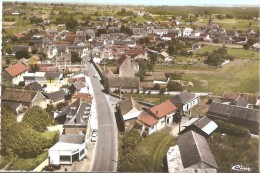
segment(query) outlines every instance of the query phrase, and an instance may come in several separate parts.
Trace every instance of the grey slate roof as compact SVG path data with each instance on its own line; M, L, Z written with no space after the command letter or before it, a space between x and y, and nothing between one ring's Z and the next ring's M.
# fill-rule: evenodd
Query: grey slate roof
M170 99L172 103L176 104L177 105L184 105L191 100L195 98L196 97L187 91L185 91L179 94L174 96Z
M218 168L218 166L205 138L197 133L193 131L189 131L185 133L180 135L178 138L178 144L180 152L183 165L184 168L186 168L190 167L195 164L202 162L203 162L213 168Z
M55 102L58 101L62 101L60 100L65 99L65 97L66 93L62 90L57 91L52 93L47 93L45 94L47 98Z
M194 125L201 129L211 122L212 120L205 116L201 118L195 122L194 121Z
M240 96L238 98L230 102L231 105L235 105L241 107L247 107L248 103Z
M31 83L27 85L26 85L24 89L27 90L39 91L42 90L42 86L37 82L36 81Z
M71 119L64 124L64 126L75 125L81 125L86 126L87 124L87 120L86 120L82 117L87 114L85 112L88 110L85 108L90 108L90 105L87 103L83 103L85 102L81 103L77 109L76 113L74 110L75 115L74 113L74 115Z
M16 110L19 106L21 103L17 102L6 101L2 101L2 104L5 105L9 106L12 110L16 111Z
M29 46L17 45L15 45L12 47L13 53L17 53L19 51L26 51L27 50L28 52Z
M84 135L77 135L71 134L69 135L60 135L59 140L59 142L72 143L76 144L80 144L84 143L85 137Z
M62 74L58 72L46 72L44 77L47 78L56 78L60 76Z
M83 88L87 86L85 84L81 82L77 82L77 83L72 84L75 88L78 92L81 88Z
M135 99L131 97L129 98L128 98L122 101L118 102L120 111L122 116L123 115L124 115L134 108L135 108L139 111L142 111L142 106L135 100L133 100Z
M122 89L138 89L139 87L139 82L140 82L138 77L109 77L107 78L108 82L110 88L120 88L120 85Z
M210 107L208 111L208 115L216 116L224 119L235 118L239 119L244 120L255 122L259 122L259 110L255 109L252 109L243 107L239 107L231 105L224 104L213 102Z

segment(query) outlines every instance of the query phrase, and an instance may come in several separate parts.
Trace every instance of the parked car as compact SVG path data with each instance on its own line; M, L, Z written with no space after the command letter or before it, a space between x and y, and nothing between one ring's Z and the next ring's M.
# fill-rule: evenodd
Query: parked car
M91 142L96 142L97 140L98 132L97 131L93 131L91 139Z

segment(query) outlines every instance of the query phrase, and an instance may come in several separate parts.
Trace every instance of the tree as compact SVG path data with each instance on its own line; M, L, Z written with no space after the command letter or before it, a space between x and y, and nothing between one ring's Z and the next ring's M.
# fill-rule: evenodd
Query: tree
M49 115L51 118L53 115L54 110L55 112L55 108L52 104L48 104L46 110L46 111Z
M105 29L98 29L96 35L96 37L98 37L102 34L107 34L107 30Z
M11 47L7 47L6 49L6 53L10 55L11 53L12 55L12 51Z
M16 59L20 59L24 58L29 59L30 57L29 51L25 50L21 50L15 53L15 57Z
M71 62L74 63L78 63L82 61L80 60L82 60L77 52L71 52Z
M71 30L74 31L78 25L78 24L77 20L76 20L72 18L68 19L65 23L66 27L67 30Z
M153 89L156 90L160 90L160 85L158 83L154 85Z
M39 71L39 66L37 64L31 65L33 64L29 65L30 66L30 70L33 72Z
M53 119L51 119L47 112L38 106L35 106L31 108L25 113L23 120L23 122L26 122L29 126L37 131L42 132L42 131L47 130L46 129L48 125L53 125L54 123Z
M31 157L35 157L36 156L43 151L43 149L47 147L48 141L46 144L46 139L39 133L31 129L29 125L23 122L18 123L13 112L9 107L5 106L1 106L2 114L1 118L2 122L2 138L1 142L2 146L2 151L3 155L10 157L11 161L15 157L17 156L25 158Z
M169 81L167 85L167 90L170 91L182 91L182 85L178 82L173 81Z
M38 50L37 48L33 48L31 52L33 54L37 54Z

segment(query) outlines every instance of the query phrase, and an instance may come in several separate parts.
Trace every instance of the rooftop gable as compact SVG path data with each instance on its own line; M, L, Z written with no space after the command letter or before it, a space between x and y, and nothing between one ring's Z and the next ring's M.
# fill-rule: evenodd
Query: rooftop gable
M213 168L218 168L218 166L212 153L205 138L197 133L193 131L189 131L185 133L180 135L178 138L178 144L180 152L183 165L184 168L187 168L201 162L203 162Z
M177 110L177 107L169 100L166 101L160 104L149 109L157 118L161 118Z
M14 77L24 72L28 71L29 68L25 65L22 63L17 63L17 64L10 66L4 70L13 77Z

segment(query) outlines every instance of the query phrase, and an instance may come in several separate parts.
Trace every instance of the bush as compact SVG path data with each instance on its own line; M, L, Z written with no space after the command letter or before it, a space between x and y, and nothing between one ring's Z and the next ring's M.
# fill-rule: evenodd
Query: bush
M154 85L153 89L156 90L160 90L160 85L158 83Z
M182 91L182 85L180 83L172 81L170 81L167 85L167 90L170 91Z
M34 169L48 157L48 156L47 152L43 152L43 153L39 155L35 158L25 159L19 159L16 161L15 161L13 165L11 165L10 169L13 170L24 170L29 171Z
M250 137L250 133L249 130L242 126L232 124L232 123L225 122L220 120L217 120L216 122L218 126L217 131L217 132L222 133L226 133L224 134L230 135L242 137Z
M139 142L143 141L142 140L142 136L141 138L139 131L135 129L133 129L129 131L126 136L127 142L127 144L128 150L132 150L138 146Z

